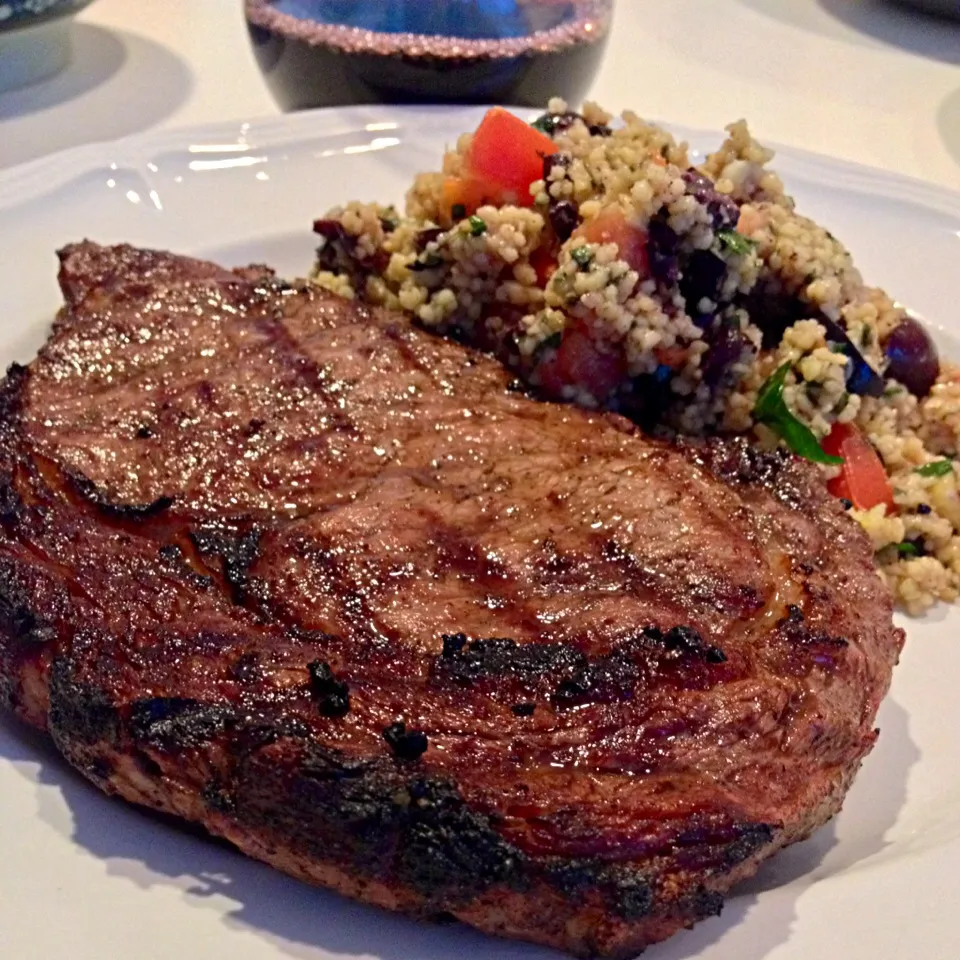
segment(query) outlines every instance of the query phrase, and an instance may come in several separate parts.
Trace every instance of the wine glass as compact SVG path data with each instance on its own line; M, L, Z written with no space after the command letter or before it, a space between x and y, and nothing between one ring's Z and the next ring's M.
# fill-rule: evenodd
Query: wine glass
M583 97L599 66L609 34L613 0L243 0L250 34L259 65L277 101L285 109L369 102L495 102L539 106L555 94L575 103Z

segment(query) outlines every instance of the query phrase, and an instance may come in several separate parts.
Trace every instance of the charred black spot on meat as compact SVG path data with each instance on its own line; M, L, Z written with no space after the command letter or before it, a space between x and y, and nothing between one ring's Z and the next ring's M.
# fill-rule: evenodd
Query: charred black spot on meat
M211 577L197 572L188 562L183 550L175 544L166 544L159 548L158 553L161 559L170 569L174 575L196 589L203 590L209 589L213 582Z
M462 634L444 638L444 654L433 664L434 673L466 686L481 678L509 677L521 681L529 681L548 675L581 667L586 661L585 656L574 648L564 644L536 643L520 644L509 638L479 639L467 642Z
M793 644L804 647L816 646L840 650L848 646L848 642L845 638L828 634L810 627L801 608L794 604L789 604L785 614L777 623L777 630L780 636Z
M130 709L130 731L135 740L165 751L175 751L202 746L224 732L234 718L233 710L222 705L206 704L190 698L172 697L155 697L135 702Z
M654 904L654 891L648 879L640 872L625 866L612 865L599 859L558 860L548 864L543 873L552 887L565 898L575 902L581 901L592 892L598 892L619 917L629 922L639 920L648 915Z
M249 570L259 554L260 530L254 528L242 533L225 527L206 527L190 532L190 539L201 556L206 559L210 558L219 559L222 566L222 574L230 590L234 603L241 604L245 601L251 586Z
M451 635L442 635L442 657L445 659L452 659L462 652L468 641L468 637L462 633Z
M49 723L51 733L59 745L74 742L85 744L101 743L113 747L119 742L120 714L113 700L103 691L79 681L75 677L73 661L65 657L56 657L53 662L50 674L50 696Z
M701 441L678 437L677 445L688 453L693 461L704 467L716 477L726 483L741 485L760 485L773 489L784 480L792 459L788 452L780 448L770 451L760 449L740 437L722 442L714 440Z
M308 666L311 693L315 700L320 713L329 717L340 717L346 715L350 709L350 701L348 685L344 682L337 679L328 663L320 661L313 661Z
M717 647L706 644L699 632L690 626L676 626L664 633L649 627L645 632L646 637L663 643L666 649L678 652L683 655L701 657L709 663L718 664L726 662L727 658L724 652Z
M350 865L363 876L405 884L426 899L429 910L450 909L477 896L498 882L517 887L526 857L497 833L489 817L468 807L455 785L436 779L407 776L404 768L384 759L352 759L335 750L312 743L306 746L287 804L271 816L271 824L280 830L288 821L308 837L316 837L317 852L323 859ZM235 817L242 822L262 823L263 811L257 801L261 780L256 756L241 774L247 789L236 790Z
M654 905L654 892L648 880L635 872L624 868L613 868L605 879L612 895L610 901L615 910L624 920L631 922L639 920L649 915Z
M15 362L8 366L4 379L0 384L0 420L6 421L17 417L22 410L24 400L23 391L29 376L29 368Z
M536 707L536 703L532 702L517 703L511 707L511 711L518 717L529 717L534 714Z
M161 514L170 508L175 500L169 496L162 496L149 503L141 504L120 503L113 500L92 481L81 473L73 472L68 477L73 490L84 500L108 517L115 519L129 521L143 521Z
M55 639L57 635L56 628L33 610L31 597L23 585L15 563L0 557L0 628L10 637L21 644L28 646L45 644Z
M773 841L775 829L772 825L764 823L740 822L714 817L695 822L673 839L674 855L678 863L688 870L709 873L725 872L741 864Z
M700 886L686 900L695 919L700 920L721 915L724 904L724 897L717 892Z
M551 697L553 704L562 708L594 702L608 702L630 699L654 677L660 674L674 663L718 665L726 662L726 655L718 648L706 644L697 630L687 626L677 626L665 632L653 627L648 627L636 634L617 642L606 655L584 660L572 674L558 684Z
M407 730L405 723L399 721L387 726L383 731L383 738L391 749L397 759L405 761L415 761L428 749L428 739L422 731L412 730Z
M410 796L397 865L398 878L432 901L451 905L471 898L487 888L512 880L521 862L521 856L495 832L488 818L470 809L462 800L455 788L437 781L419 780L410 783L407 788Z
M722 857L725 866L731 868L741 863L772 842L774 837L774 829L771 825L762 823L756 824L751 824L738 825L736 839L723 848Z
M550 885L565 897L571 899L580 899L588 891L598 886L600 872L596 861L584 859L555 859L547 862L543 868L543 873Z

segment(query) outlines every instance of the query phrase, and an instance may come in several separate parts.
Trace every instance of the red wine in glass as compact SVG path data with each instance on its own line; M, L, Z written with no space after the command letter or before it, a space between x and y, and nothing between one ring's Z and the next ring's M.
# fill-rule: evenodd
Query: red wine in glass
M249 32L259 64L277 101L285 109L376 102L507 103L542 107L550 96L559 95L574 103L582 99L597 71L609 33L613 0L244 0Z

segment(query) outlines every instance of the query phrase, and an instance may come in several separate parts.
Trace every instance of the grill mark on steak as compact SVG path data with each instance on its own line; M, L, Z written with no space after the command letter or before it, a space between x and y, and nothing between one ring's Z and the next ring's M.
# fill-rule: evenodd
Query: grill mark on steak
M724 892L779 847L807 834L836 811L854 772L874 742L873 719L902 640L862 532L828 496L814 471L786 456L757 453L738 440L671 447L645 438L619 418L534 402L511 391L511 376L491 361L376 311L164 254L83 244L62 254L66 306L38 359L0 385L0 698L29 722L47 728L66 757L107 791L195 822L293 875L417 916L451 913L467 922L586 954L626 955L719 908ZM311 691L310 665L318 662L349 688L349 714L324 715ZM69 476L83 476L114 505L145 506L174 494L168 508L137 518L102 510L73 489ZM394 758L381 732L398 721L427 736L428 749L416 761Z
M149 503L137 504L114 502L88 478L79 473L66 474L75 492L109 517L121 520L138 521L158 516L170 508L174 502L173 497L163 495Z
M262 532L255 527L242 531L227 525L200 528L189 532L190 541L202 559L211 558L220 561L222 577L234 604L242 606L246 602L250 585L250 569L257 557Z

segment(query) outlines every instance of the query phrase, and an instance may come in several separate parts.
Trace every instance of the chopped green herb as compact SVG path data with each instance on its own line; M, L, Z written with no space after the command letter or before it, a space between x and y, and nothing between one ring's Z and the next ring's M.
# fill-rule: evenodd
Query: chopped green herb
M849 404L850 396L849 392L845 392L840 398L833 410L834 415L838 415L844 411Z
M891 398L900 394L903 393L903 388L898 386L893 386L885 389L883 395L886 398Z
M581 269L587 269L593 260L594 255L588 246L582 246L575 249L571 252L571 256Z
M789 410L783 397L784 383L792 365L785 363L766 380L759 392L753 414L756 420L764 424L776 433L792 452L814 462L833 465L843 464L842 458L829 455L823 450L812 431Z
M468 220L471 236L478 237L484 234L487 230L487 224L485 220L479 216L473 215Z
M717 232L717 237L722 247L734 254L738 256L746 256L756 248L756 242L739 233L735 230L721 230Z
M847 354L848 350L848 346L846 343L836 342L831 342L829 345L831 352L842 354Z
M935 461L917 468L915 472L921 476L929 478L946 476L953 471L953 462L944 458L943 460Z
M868 347L871 345L873 338L873 333L872 328L865 324L864 325L861 332L861 346Z
M551 113L546 113L533 122L531 126L540 131L552 137L556 130L557 122L557 117Z
M466 216L466 207L462 204L454 204L451 209L451 215L452 219L458 221L464 219Z
M919 556L919 549L915 544L908 541L904 541L896 545L896 548L901 557L914 557Z

